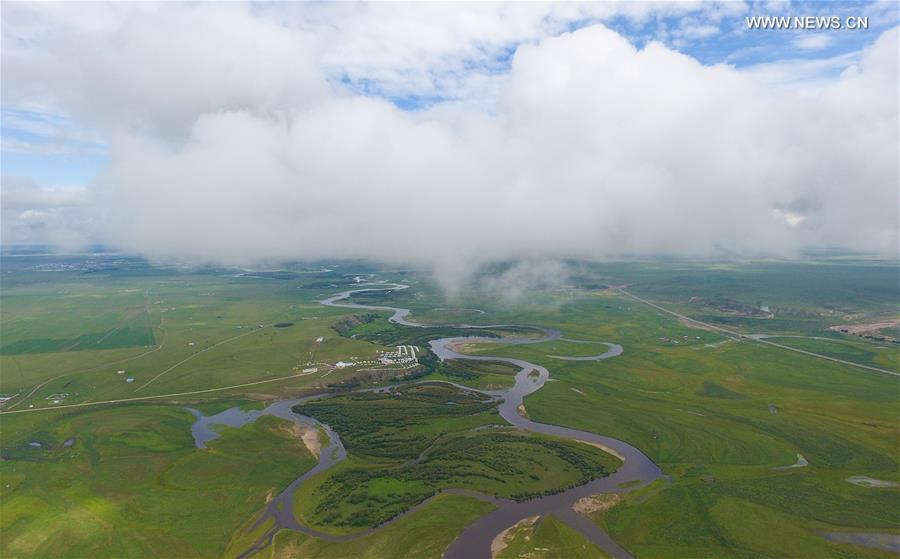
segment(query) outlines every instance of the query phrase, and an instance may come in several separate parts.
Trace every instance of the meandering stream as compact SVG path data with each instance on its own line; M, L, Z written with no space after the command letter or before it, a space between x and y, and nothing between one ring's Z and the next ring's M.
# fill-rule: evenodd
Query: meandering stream
M508 345L531 344L560 339L560 331L536 326L527 326L543 333L541 337L521 337L493 338L477 336L441 338L430 342L431 349L441 360L450 359L505 362L520 367L513 387L503 390L479 390L454 383L458 387L499 397L499 413L507 422L523 430L561 437L599 446L623 460L623 464L612 475L594 480L564 492L520 502L462 490L445 490L444 493L464 494L494 503L497 508L473 522L450 544L443 556L448 559L491 558L490 544L497 534L526 517L552 514L578 531L613 557L626 558L632 557L592 521L573 510L572 506L579 498L600 493L626 492L643 486L663 476L658 466L638 449L618 439L560 426L536 422L519 415L518 409L526 396L542 388L551 374L546 368L524 360L504 357L466 355L454 351L454 344L486 342ZM319 531L300 524L293 515L293 499L296 489L306 480L344 459L346 452L337 433L314 419L291 412L292 406L326 395L318 395L300 399L279 401L262 410L246 411L234 408L213 416L205 416L192 409L198 420L191 429L198 447L203 447L209 439L217 436L211 426L221 424L237 427L253 421L261 415L274 415L305 425L321 425L330 437L329 446L322 449L318 464L293 482L278 496L269 503L254 528L271 519L276 524L240 557L247 557L267 546L278 529L284 528L296 530L330 541L346 541L365 536L424 507L427 500L385 524L354 534L338 536ZM422 328L436 327L409 321L410 309L342 302L358 292L405 289L409 286L399 284L376 284L376 286L344 291L321 301L322 305L363 310L385 310L393 313L389 320L400 325ZM600 360L622 354L622 346L607 343L609 350L603 354L580 358L576 360ZM480 329L523 325L482 325L453 325L457 328Z

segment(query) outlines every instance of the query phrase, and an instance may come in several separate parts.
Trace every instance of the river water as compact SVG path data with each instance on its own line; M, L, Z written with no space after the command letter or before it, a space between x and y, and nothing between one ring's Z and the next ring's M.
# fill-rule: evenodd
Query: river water
M496 498L470 491L447 490L443 493L459 493L492 502L497 508L473 522L450 544L443 556L448 559L467 559L490 558L492 541L499 533L525 517L552 514L573 528L615 558L630 558L630 554L615 542L591 520L575 512L572 507L579 498L602 493L631 491L662 477L660 468L638 449L618 439L565 427L535 422L519 415L518 409L526 396L542 388L551 375L546 368L520 359L489 356L475 356L458 353L453 348L456 344L486 342L508 345L530 344L560 339L562 335L557 330L527 325L543 334L539 337L516 336L501 338L473 336L436 339L430 342L431 349L441 360L450 359L505 362L519 367L514 386L505 390L483 391L452 383L458 387L499 397L499 414L509 423L521 429L601 446L624 461L615 473L563 492L522 502ZM240 427L264 415L272 415L308 426L322 426L330 437L329 447L322 449L318 464L293 482L278 496L269 503L254 528L271 518L276 524L241 556L247 557L269 545L276 531L281 528L292 529L330 541L345 541L362 537L382 528L385 524L355 534L338 536L321 532L300 524L293 515L294 492L304 481L344 459L346 452L337 433L315 419L293 413L290 408L323 395L298 399L278 401L262 410L244 411L234 407L212 416L205 416L196 410L191 410L197 419L191 430L198 449L217 436L213 425ZM364 288L345 291L320 301L322 305L354 309L392 311L389 321L406 326L424 328L431 327L408 320L411 310L386 306L365 305L343 302L355 293L379 290L399 290L409 287L401 284L375 284ZM623 350L619 344L606 344L610 349L601 355L573 358L577 360L602 360L620 355ZM497 325L483 326L462 324L451 326L476 330L502 326L520 328L524 325ZM426 506L426 501L388 522L391 523Z
M450 347L462 340L469 342L499 342L493 338L443 338L431 342L431 350L442 359L462 359L482 361L501 361L520 367L513 387L503 392L503 399L499 406L499 414L512 425L525 430L600 445L619 457L624 462L615 473L561 493L523 502L506 502L499 504L497 508L468 526L449 547L444 555L445 559L490 557L490 546L494 536L524 518L537 515L553 514L577 530L615 558L631 556L618 545L593 522L573 511L572 506L580 498L600 493L623 492L621 484L630 483L627 490L633 490L661 477L662 473L658 466L638 449L623 441L609 437L565 427L535 422L520 415L518 409L526 396L542 388L550 375L546 368L520 359L489 356L470 356L453 351ZM621 346L616 347L596 359L612 357L621 354ZM555 339L549 336L529 343Z

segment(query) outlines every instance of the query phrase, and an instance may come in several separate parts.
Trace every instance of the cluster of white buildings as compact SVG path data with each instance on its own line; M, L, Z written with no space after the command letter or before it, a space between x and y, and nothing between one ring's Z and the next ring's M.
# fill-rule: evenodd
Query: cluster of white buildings
M309 360L303 365L299 364L293 367L294 371L299 371L303 374L311 374L319 372L321 365L329 369L325 376L333 371L353 367L364 367L368 370L409 369L418 365L417 353L419 348L412 345L400 345L393 351L379 352L377 359L367 359L361 360L355 356L340 360L332 365L328 363L317 363L313 361L313 355L311 351ZM324 336L320 336L315 339L315 344L322 344L325 340ZM382 367L388 365L392 367Z
M396 368L402 369L411 368L418 365L417 350L419 349L415 346L409 345L397 346L396 351L386 351L381 353L376 360L359 360L355 357L352 357L348 360L341 360L335 363L333 369L344 369L350 367L370 367L388 365L401 366Z
M417 349L416 346L406 345L401 346L397 346L396 351L390 352L384 352L378 360L380 364L398 364L409 365L418 363L416 353Z

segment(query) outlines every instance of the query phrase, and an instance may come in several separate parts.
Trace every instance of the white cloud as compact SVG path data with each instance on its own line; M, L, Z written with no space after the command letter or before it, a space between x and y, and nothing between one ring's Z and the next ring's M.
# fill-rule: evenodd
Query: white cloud
M701 39L707 39L722 33L718 25L711 23L706 18L690 17L680 18L678 27L673 31L672 35L677 38L682 40L689 41Z
M821 33L817 34L800 36L793 40L793 44L797 49L814 51L823 49L832 44L833 40L831 36Z
M86 204L87 190L82 186L54 187L42 187L29 181L21 179L9 179L4 181L2 193L3 208L10 210L29 210L80 206Z
M836 77L847 70L855 67L859 62L863 51L836 55L828 58L816 59L791 58L750 66L744 69L744 73L751 76L760 83L773 90L778 89L787 92L800 94L807 97L816 96L824 89L834 85Z
M601 258L618 254L727 255L787 255L807 246L832 246L897 254L897 30L885 34L859 57L851 71L820 76L814 92L800 91L787 80L725 66L706 66L657 42L639 51L628 40L599 24L561 35L538 5L420 7L422 17L390 18L406 12L390 5L332 6L334 12L364 9L370 19L339 18L331 35L317 21L285 21L285 14L217 4L193 6L170 5L97 31L58 35L39 49L14 52L4 63L16 80L3 94L30 100L38 92L107 134L111 164L93 189L109 210L104 238L154 258L239 264L313 257L362 257L434 267L445 278L458 279L480 264L506 259ZM462 100L411 113L333 83L335 67L378 81L380 87L413 94L463 92ZM506 74L453 72L465 61L522 39ZM569 22L576 7L563 4L553 17Z
M91 230L96 228L96 224L92 222L90 196L86 188L82 186L44 187L27 179L5 176L0 193L0 242L7 244L49 243L68 248L73 248L91 241Z
M164 5L154 12L130 11L121 16L118 24L103 32L91 32L79 27L53 28L53 33L37 33L42 39L38 47L12 48L4 51L4 73L15 78L2 80L4 106L47 99L65 109L74 117L103 129L134 128L171 137L185 133L199 114L218 111L244 110L269 113L299 108L301 101L311 102L327 93L327 86L313 59L318 47L308 36L254 16L247 4L222 4L215 7L200 5Z
M791 227L796 227L803 223L806 219L805 216L795 212L778 208L774 208L772 211L773 215Z
M306 10L284 10L281 4L266 5L263 13L272 20L286 22L320 38L329 47L322 55L322 69L330 77L350 76L367 84L377 93L390 97L411 95L463 99L486 96L474 90L480 83L492 87L490 76L504 65L496 60L518 44L534 42L567 30L573 23L600 21L619 18L632 22L642 22L654 17L694 13L699 15L715 12L713 6L678 2L657 4L620 2L564 3L535 2L531 3L421 3L412 8L409 4L387 2L358 5L337 3Z
M80 109L76 116L97 118L94 101L115 95L118 103L149 103L148 112L158 109L167 92L160 88L172 84L214 102L226 76L247 70L229 66L212 66L213 59L230 57L231 64L252 64L260 73L272 68L295 80L293 94L321 79L336 82L348 78L360 89L387 97L441 98L483 107L491 102L497 73L507 68L504 60L518 44L532 43L565 31L573 25L615 19L638 24L654 19L690 15L693 28L687 35L707 36L720 18L744 9L744 3L638 2L421 3L413 6L401 3L282 3L199 5L148 2L136 4L8 4L4 6L4 67L22 79L4 83L4 101L33 100L42 90L33 86L71 80L83 84L67 103ZM53 51L71 51L70 58L87 61L92 66L79 73L80 64L62 64L51 55ZM194 33L190 49L175 50L165 36ZM260 92L251 91L254 83L271 83L270 76L259 75L244 87L261 101ZM240 105L243 95L218 100L225 109ZM88 90L83 83L88 75L101 79ZM106 106L102 112L113 115L117 106ZM185 115L171 115L167 127ZM115 65L114 59L130 61L125 67ZM313 58L317 71L307 72ZM283 104L269 99L276 108Z

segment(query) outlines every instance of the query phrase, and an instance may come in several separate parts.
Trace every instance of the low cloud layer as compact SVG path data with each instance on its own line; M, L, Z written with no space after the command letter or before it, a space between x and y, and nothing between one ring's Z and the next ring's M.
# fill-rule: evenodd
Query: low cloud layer
M96 226L95 219L88 207L88 193L84 187L78 186L47 188L25 179L5 179L0 192L0 236L5 244L29 243L37 239L63 250L77 250L89 242Z
M66 55L64 36L39 65L15 67L34 60L3 60L23 81L6 96L25 96L26 85L102 131L109 143L109 165L91 189L104 208L101 237L112 245L157 259L205 263L248 264L305 258L358 257L428 267L448 277L460 277L486 262L511 259L604 258L627 254L699 257L788 256L810 246L898 254L898 30L887 31L845 72L810 89L774 86L756 75L726 66L706 66L657 42L640 49L600 24L519 46L506 73L485 76L491 106L449 101L418 111L403 111L384 99L363 95L330 79L323 68L327 57L315 38L255 16L249 9L205 8L175 9L118 22ZM70 56L84 57L81 64L69 67Z

